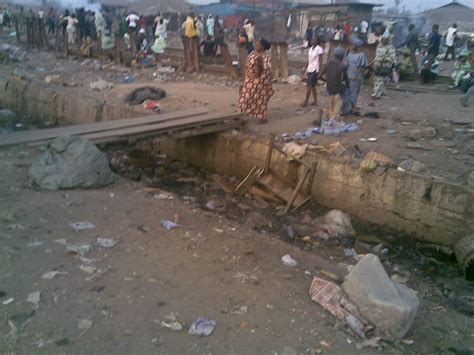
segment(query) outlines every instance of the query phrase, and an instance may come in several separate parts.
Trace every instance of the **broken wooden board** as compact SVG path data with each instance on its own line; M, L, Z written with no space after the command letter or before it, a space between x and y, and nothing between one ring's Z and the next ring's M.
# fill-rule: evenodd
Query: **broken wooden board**
M294 190L294 189L290 187L286 184L271 171L270 173L261 177L258 182L270 191L283 200L287 202L291 200ZM294 199L293 204L297 206L304 202L305 198L301 193L298 193Z
M200 116L207 114L207 109L195 109L167 114L146 116L137 118L124 119L100 122L46 129L0 134L0 146L4 146L52 140L60 136L82 135L127 128L150 125L178 120L184 118Z
M235 190L235 194L240 197L243 197L249 190L258 180L262 174L263 173L263 169L261 169L256 166L254 166L249 173L237 187Z

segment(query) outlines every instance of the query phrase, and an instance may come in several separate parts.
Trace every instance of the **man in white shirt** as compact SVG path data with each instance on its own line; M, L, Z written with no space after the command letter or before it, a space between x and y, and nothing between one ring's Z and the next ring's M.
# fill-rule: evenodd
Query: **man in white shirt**
M137 52L138 48L137 47L137 40L136 36L138 27L137 23L140 19L140 17L134 13L132 11L126 18L126 22L128 22L128 33L130 40L130 45L132 49L132 55L135 56Z
M307 90L305 100L302 105L302 107L307 107L309 99L312 93L313 99L313 105L317 107L317 92L316 88L318 76L322 65L324 50L324 43L322 43L319 37L315 37L312 39L311 46L308 52L308 63L306 71L307 81Z
M446 37L446 41L445 43L447 47L446 55L445 56L444 61L448 61L448 57L451 53L452 58L455 59L455 51L454 47L455 41L457 34L458 28L457 30L457 25L455 22L452 27L449 28Z

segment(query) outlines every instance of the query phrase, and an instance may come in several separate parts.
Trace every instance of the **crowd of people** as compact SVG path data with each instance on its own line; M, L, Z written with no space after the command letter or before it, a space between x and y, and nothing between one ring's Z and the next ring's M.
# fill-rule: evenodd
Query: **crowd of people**
M330 98L327 111L329 120L339 121L342 115L358 115L358 98L363 81L373 75L373 90L372 97L375 101L386 95L386 83L392 81L398 84L399 80L406 78L413 74L419 74L423 84L434 83L438 74L441 57L441 38L438 25L434 25L428 39L426 47L422 48L418 33L412 23L409 27L409 32L405 42L397 50L392 43L391 30L382 24L370 33L368 21L363 20L358 27L354 28L347 22L333 29L322 26L314 27L308 26L303 46L308 50L308 59L304 78L307 88L302 106L306 108L312 96L312 105L318 105L317 88L318 80L325 80L327 92ZM240 98L240 107L243 112L258 118L260 123L267 123L267 106L273 92L270 57L265 53L267 46L263 45L266 41L261 42L248 58L244 85ZM444 60L455 59L454 70L452 74L453 86L460 89L465 93L461 100L462 105L467 106L469 100L474 94L474 88L471 52L467 47L457 52L457 25L455 24L447 31L445 43L446 49ZM327 50L326 45L330 40L342 42L332 51L333 55L324 66L323 59ZM362 49L365 44L376 46L375 55L371 63ZM348 50L342 48L342 44L351 44ZM420 63L418 58L421 53Z
M307 106L311 97L313 105L318 105L317 85L320 80L325 80L330 99L329 117L338 121L341 115L358 114L358 98L363 81L373 75L373 99L377 100L386 94L386 82L391 81L397 83L413 74L420 74L421 82L426 84L434 82L438 74L441 60L454 60L453 85L466 92L461 101L464 106L474 94L472 74L472 52L467 48L458 51L458 26L454 23L447 31L444 42L446 49L444 57L441 52L442 40L438 25L434 25L425 46L421 46L419 33L412 23L408 28L408 35L404 43L396 49L392 43L391 29L381 23L376 27L363 19L357 27L346 21L332 28L321 25L308 26L303 45L307 50L308 59L304 77L307 87L302 106ZM21 8L15 13L3 15L3 22L14 21L18 33L34 17L40 26L25 32L44 34L51 37L61 35L69 47L77 47L79 53L86 57L90 55L92 45L96 42L100 49L112 49L116 44L117 38L124 42L135 58L140 59L163 53L167 45L170 18L165 14L141 16L136 13L114 14L108 11L96 11L80 8L73 11L66 10L62 13L51 7L45 14L41 9L38 13ZM239 104L242 111L257 118L263 123L267 121L268 103L273 93L271 60L267 52L270 48L270 43L264 39L256 39L256 26L253 20L246 19L234 29L238 33L237 45L246 50L245 73ZM186 16L178 15L178 37L183 41L186 69L192 71L199 69L199 56L215 57L224 41L224 22L212 14L202 15L191 13ZM327 45L331 40L341 43L332 50L333 56L324 66L323 59L328 49ZM363 48L366 44L376 46L375 54L370 62Z

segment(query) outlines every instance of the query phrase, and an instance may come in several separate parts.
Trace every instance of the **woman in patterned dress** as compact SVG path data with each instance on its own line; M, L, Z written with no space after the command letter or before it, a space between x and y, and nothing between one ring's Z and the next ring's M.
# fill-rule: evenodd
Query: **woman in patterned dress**
M375 99L380 99L382 95L386 94L385 85L386 81L388 81L392 75L392 70L395 65L397 60L396 55L396 51L394 47L390 42L389 39L384 37L381 41L377 47L375 57L373 62L374 68L374 91L371 97Z
M266 51L270 49L270 44L266 39L261 39L255 43L255 50L247 57L246 64L245 80L241 92L239 103L240 110L247 115L258 118L260 123L267 123L267 113L268 103L274 92L272 85L272 81L271 60Z

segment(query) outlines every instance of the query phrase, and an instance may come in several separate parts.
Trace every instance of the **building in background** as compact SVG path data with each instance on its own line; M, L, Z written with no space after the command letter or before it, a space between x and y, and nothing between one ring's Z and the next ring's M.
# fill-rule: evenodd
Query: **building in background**
M418 16L426 18L426 25L423 30L425 32L429 32L432 25L439 24L440 28L440 32L446 32L449 27L454 23L458 23L458 28L460 32L467 32L474 33L474 9L471 8L457 1L452 1L452 2L443 6L419 13Z

